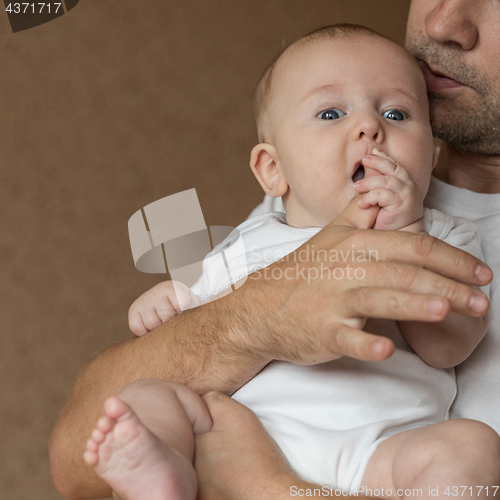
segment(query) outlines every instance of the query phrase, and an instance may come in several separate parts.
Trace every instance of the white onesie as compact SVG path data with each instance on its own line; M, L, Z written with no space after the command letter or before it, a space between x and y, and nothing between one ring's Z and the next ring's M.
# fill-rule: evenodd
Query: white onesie
M398 432L427 425L448 419L449 410L456 394L455 370L436 369L428 365L415 354L402 337L395 321L385 320L368 320L365 330L389 337L395 342L396 350L392 357L382 362L364 362L345 357L331 362L312 366L299 366L275 360L232 396L236 400L253 410L279 446L293 469L306 480L352 492L359 490L368 460L380 442ZM318 232L321 228L293 228L286 225L285 215L279 211L253 217L241 224L238 229L208 255L203 264L203 275L192 291L200 295L202 303L213 298L243 277L265 267L295 250ZM427 233L482 258L479 238L472 223L465 219L455 218L434 210L425 209L424 219ZM360 254L331 257L346 260L355 271Z

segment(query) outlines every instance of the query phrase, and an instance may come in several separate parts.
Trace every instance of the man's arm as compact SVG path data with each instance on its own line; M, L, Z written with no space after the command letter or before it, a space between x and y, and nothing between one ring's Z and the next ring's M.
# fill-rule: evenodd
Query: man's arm
M117 394L123 386L134 380L145 378L159 378L176 381L188 385L201 394L213 388L230 393L234 392L263 368L268 361L257 359L241 349L237 349L237 343L230 344L231 337L228 324L232 314L225 308L226 304L221 300L187 311L142 337L127 340L104 351L81 370L71 390L66 404L52 433L49 445L52 477L58 491L69 498L107 498L111 496L111 488L81 460L85 445L97 420L103 413L103 403L107 397Z
M70 498L104 498L110 495L110 489L82 460L85 444L108 396L116 394L128 382L143 378L162 378L184 383L200 393L212 389L231 394L249 380L274 358L301 364L321 363L345 355L365 360L384 360L392 354L394 346L390 339L362 332L367 316L399 320L440 321L452 310L463 315L477 315L467 306L472 296L481 293L464 284L483 285L491 281L491 270L474 257L429 236L390 231L354 230L350 221L360 219L355 199L342 215L287 258L268 267L269 274L251 275L241 288L218 300L186 312L142 337L128 340L106 350L86 366L78 376L50 439L51 469L55 485L62 494ZM332 255L360 255L359 251L378 258L365 261L331 259ZM353 266L362 270L353 277Z

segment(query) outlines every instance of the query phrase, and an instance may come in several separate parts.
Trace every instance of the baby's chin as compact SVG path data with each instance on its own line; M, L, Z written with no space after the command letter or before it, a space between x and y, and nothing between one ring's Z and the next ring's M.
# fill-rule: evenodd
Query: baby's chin
M326 192L321 192L321 189L317 189L314 194L302 192L300 197L295 196L293 192L289 190L286 197L282 197L286 214L286 222L288 226L296 228L323 228L328 225L338 217L347 207L353 198L358 194L354 189L353 184L346 179L346 183L343 188L339 186L334 193L340 192L340 194L334 194Z
M323 228L329 224L339 216L342 210L319 214L313 214L302 212L303 213L286 208L286 221L288 226L296 228Z

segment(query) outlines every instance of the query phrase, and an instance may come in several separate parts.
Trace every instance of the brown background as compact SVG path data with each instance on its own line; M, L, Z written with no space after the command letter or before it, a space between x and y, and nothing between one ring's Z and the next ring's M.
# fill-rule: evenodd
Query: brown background
M154 200L195 187L208 225L238 225L263 196L248 166L249 151L256 141L251 105L253 88L261 73L285 43L321 25L339 22L356 22L370 26L402 42L409 0L176 0L82 0L72 11L53 22L13 35L5 13L0 13L0 294L1 445L0 450L0 498L12 500L54 500L62 498L52 486L49 475L47 439L74 378L83 365L109 345L131 336L127 323L128 306L141 293L162 279L162 275L143 275L133 267L126 222L134 212Z

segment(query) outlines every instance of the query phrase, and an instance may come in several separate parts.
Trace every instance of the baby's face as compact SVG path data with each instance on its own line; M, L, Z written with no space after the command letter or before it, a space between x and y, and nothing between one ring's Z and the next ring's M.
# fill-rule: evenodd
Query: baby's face
M278 158L278 166L290 187L283 197L286 204L287 216L293 217L294 225L323 227L336 217L356 194L353 185L353 177L360 165L363 157L375 147L405 167L424 196L429 186L434 151L429 119L425 82L420 70L409 54L395 44L378 37L344 36L333 39L317 40L295 50L276 65L273 77L273 91L270 109L273 132L273 142Z

